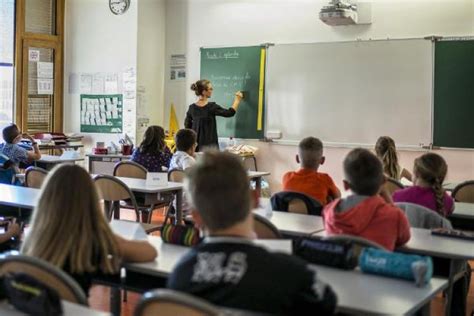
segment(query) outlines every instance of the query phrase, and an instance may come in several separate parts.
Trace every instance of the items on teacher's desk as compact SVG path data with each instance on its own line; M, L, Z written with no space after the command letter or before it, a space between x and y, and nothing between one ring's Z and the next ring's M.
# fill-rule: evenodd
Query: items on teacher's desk
M105 147L105 143L103 142L96 142L96 146L93 149L93 153L97 155L107 155L109 153L107 148Z
M239 145L235 145L231 144L233 145L227 146L225 150L231 153L236 154L240 156L254 156L258 148L253 146L247 145L242 145L244 144Z
M122 148L122 154L125 155L131 155L132 153L133 147L133 143L129 136L126 134L125 133L124 138L120 139L119 142L121 144Z

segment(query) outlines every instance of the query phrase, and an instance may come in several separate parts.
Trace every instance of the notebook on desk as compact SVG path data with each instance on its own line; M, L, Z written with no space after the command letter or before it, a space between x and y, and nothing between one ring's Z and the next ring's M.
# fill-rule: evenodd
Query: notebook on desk
M474 241L474 232L469 232L458 230L457 230L442 228L431 229L431 234L434 235L446 237L456 238Z
M147 240L148 237L144 229L140 223L136 222L129 221L123 220L113 220L109 223L114 233L126 239L133 240Z

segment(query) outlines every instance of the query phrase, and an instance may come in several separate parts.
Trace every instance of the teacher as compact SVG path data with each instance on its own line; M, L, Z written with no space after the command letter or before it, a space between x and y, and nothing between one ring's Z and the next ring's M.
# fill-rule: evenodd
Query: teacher
M191 85L191 89L198 96L198 100L189 106L184 123L185 127L193 129L197 134L197 141L198 145L197 150L201 151L207 147L218 147L218 138L215 116L229 117L233 117L235 114L244 95L239 91L235 93L235 97L231 108L227 109L224 108L214 102L209 102L208 99L212 96L213 90L212 83L208 80L202 79Z

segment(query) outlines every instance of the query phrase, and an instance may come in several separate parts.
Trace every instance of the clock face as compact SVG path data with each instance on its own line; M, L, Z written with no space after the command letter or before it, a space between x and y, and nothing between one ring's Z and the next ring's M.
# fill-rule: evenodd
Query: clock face
M109 7L112 13L116 15L120 15L126 12L128 9L130 5L130 0L109 0Z

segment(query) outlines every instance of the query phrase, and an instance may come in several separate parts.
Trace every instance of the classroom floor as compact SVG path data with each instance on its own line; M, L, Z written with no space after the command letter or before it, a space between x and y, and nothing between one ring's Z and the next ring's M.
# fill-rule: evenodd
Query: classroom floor
M91 308L102 311L109 311L109 294L110 292L108 287L100 286L93 286L90 292L89 301ZM122 316L132 316L135 307L139 301L141 295L133 292L128 292L128 297L127 302L122 302ZM431 316L444 316L444 300L440 294L431 301ZM474 311L474 276L469 289L467 308L468 312L465 316L470 316L472 311ZM161 210L156 210L153 215L152 223L158 223L163 222L164 218ZM135 214L127 210L122 210L121 215L123 219L135 220ZM470 261L470 265L474 270L474 261ZM160 233L152 233L158 235Z

